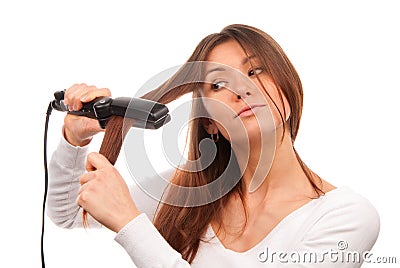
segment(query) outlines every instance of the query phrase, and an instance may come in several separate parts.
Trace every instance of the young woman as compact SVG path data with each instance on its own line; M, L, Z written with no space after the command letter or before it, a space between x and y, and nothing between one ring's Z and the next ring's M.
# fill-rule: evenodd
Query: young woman
M162 201L158 204L134 185L130 190L116 169L99 153L87 153L91 137L101 131L96 120L67 115L63 129L63 137L51 160L48 214L55 223L66 228L82 226L81 213L83 209L91 215L89 227L103 225L117 233L115 240L122 245L138 267L269 267L287 265L291 267L359 267L363 260L363 254L373 247L379 232L379 216L368 200L346 187L336 187L313 172L302 162L294 147L301 117L303 92L300 80L295 69L281 48L270 36L258 29L244 25L229 25L219 33L208 35L199 43L186 65L160 87L142 97L168 103L187 93L193 94L193 119L189 123L188 162L182 166L187 167L201 157L200 141L211 137L218 149L213 161L207 165L198 162L194 172L184 168L169 172L170 184ZM80 109L82 104L99 96L110 96L110 90L76 83L66 91L65 101L73 111ZM211 184L217 181L216 188L206 188L194 194L189 189ZM359 258L352 258L355 253Z

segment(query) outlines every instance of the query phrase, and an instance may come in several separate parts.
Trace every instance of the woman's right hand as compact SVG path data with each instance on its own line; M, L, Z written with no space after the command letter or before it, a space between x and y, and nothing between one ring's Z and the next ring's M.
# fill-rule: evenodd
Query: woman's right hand
M64 124L63 131L65 139L72 145L77 146L83 146L88 144L91 140L94 135L98 133L103 131L99 125L99 123L96 119L92 119L84 116L80 116L69 114L67 114L64 120ZM98 97L105 96L111 96L111 91L107 88L98 88L95 86L89 86L85 84L75 84L66 90L64 97L64 103L69 106L70 111L76 111L82 109L82 103L89 102Z

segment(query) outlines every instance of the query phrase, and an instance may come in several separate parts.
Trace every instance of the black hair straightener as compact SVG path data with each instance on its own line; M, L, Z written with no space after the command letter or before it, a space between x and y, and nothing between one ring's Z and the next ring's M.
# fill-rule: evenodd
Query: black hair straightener
M69 111L68 107L64 103L64 97L65 91L58 91L53 94L55 98L51 103L52 109L76 115L89 117L98 120L101 128L105 129L108 122L111 116L115 115L124 117L134 119L133 127L149 129L157 129L170 121L169 109L164 105L160 103L140 98L120 97L114 99L109 97L99 97L87 103L83 103L83 107L77 111Z
M87 103L83 103L83 107L78 111L70 111L64 101L64 97L65 91L58 91L54 93L55 99L49 103L46 114L45 128L44 133L44 157L45 179L42 213L41 251L41 258L42 268L45 268L44 247L44 235L45 211L48 187L47 151L47 135L50 115L53 109L58 111L67 112L71 114L97 119L102 129L105 129L107 124L112 116L119 116L127 118L134 119L133 127L148 129L157 129L167 123L171 120L168 109L166 106L160 103L144 99L138 98L120 97L115 99L108 97L99 97Z

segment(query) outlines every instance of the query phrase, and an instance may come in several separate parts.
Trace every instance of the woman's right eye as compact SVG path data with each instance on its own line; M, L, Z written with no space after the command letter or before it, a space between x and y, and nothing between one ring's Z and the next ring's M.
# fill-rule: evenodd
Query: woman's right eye
M227 84L227 82L223 81L218 81L220 82L215 82L211 84L211 89L214 90L218 90L226 86Z

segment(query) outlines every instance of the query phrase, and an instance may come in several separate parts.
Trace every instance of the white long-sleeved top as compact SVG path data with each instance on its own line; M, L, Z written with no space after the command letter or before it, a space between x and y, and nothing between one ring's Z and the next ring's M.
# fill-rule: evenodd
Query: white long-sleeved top
M159 233L150 220L154 215L158 203L146 194L134 183L131 187L131 195L139 210L143 212L117 233L115 239L127 252L137 267L238 267L360 267L362 263L364 254L372 248L378 236L380 224L378 213L368 200L347 187L339 187L329 192L317 199L313 199L287 216L260 242L252 248L244 252L236 252L224 247L210 226L205 234L194 261L190 265L181 257L180 253L174 250ZM85 171L85 163L88 147L73 147L63 137L53 155L49 165L49 185L47 213L51 220L60 227L69 228L82 226L81 210L76 203L79 186L79 178ZM89 217L91 227L101 225L93 219Z

